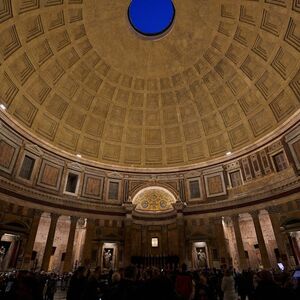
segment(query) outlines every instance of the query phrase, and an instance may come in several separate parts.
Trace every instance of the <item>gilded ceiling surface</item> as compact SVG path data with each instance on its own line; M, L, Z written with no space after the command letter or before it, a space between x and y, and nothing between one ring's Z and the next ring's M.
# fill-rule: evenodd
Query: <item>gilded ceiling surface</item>
M96 0L0 0L0 102L8 107L6 113L36 136L70 153L80 153L82 157L104 163L122 166L151 167L185 166L223 156L228 151L242 149L275 130L299 109L300 93L300 0L193 0L175 1L176 16L173 28L164 38L154 41L140 39L130 27L127 17L127 9L130 1Z
M149 187L144 189L137 193L132 202L135 206L136 211L149 212L156 212L154 213L161 212L165 212L170 211L174 209L172 203L173 205L176 201L176 200L172 194L167 190L163 188L157 187Z

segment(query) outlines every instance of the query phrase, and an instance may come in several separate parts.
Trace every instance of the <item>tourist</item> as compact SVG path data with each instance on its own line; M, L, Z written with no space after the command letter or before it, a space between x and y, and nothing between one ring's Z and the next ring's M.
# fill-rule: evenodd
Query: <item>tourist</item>
M223 300L236 300L238 299L237 296L235 289L235 281L233 277L233 273L231 269L227 269L229 270L226 270L224 276L222 280L221 287L222 290L224 294Z
M92 274L89 277L86 283L85 289L83 295L83 299L86 300L99 300L100 296L100 285L99 281L101 273L101 269L100 267L96 267L96 268Z
M182 264L182 271L176 277L175 285L175 289L178 295L184 300L190 300L192 296L193 288L192 278L190 274L187 271L187 266L186 264Z
M67 293L67 300L83 300L83 293L85 289L86 282L86 278L84 275L86 270L85 267L79 267L74 273L71 278L69 286Z
M257 285L254 292L253 299L256 300L264 300L268 299L277 300L285 299L285 297L282 293L283 291L279 286L279 285L275 283L273 276L271 272L266 270L263 270L257 273Z

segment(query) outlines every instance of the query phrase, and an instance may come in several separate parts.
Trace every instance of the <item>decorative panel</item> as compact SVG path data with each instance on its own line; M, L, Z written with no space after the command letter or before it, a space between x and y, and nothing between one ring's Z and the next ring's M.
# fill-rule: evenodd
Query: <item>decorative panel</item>
M246 181L248 181L252 179L252 175L249 162L248 158L243 158L241 161Z
M0 135L0 170L10 174L12 173L20 148L21 147L1 134ZM1 126L0 124L0 128L1 130Z
M266 152L266 150L262 150L261 152L260 150L260 156L262 164L263 169L265 174L268 174L272 172L271 166L269 160L268 156Z
M205 170L203 174L204 174L205 187L206 189L207 197L215 197L220 196L228 194L227 193L225 185L223 170L221 171L220 167L215 169L209 170Z
M63 170L63 166L57 164L48 160L44 159L41 164L40 171L37 182L37 185L45 188L52 189L58 191L59 189L60 184Z
M250 157L250 158L252 165L255 177L260 177L262 174L260 167L260 166L257 154L252 154Z
M298 125L295 129L288 134L286 135L285 140L288 144L290 150L297 170L300 171L300 126Z

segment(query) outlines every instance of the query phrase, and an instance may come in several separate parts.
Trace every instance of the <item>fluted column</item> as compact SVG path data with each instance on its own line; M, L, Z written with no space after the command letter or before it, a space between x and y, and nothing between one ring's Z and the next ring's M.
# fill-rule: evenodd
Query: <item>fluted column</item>
M67 245L64 263L63 270L63 272L68 272L72 271L72 258L74 241L76 228L78 217L74 216L71 216L70 218L71 224L70 222L70 227Z
M129 218L125 220L124 224L125 228L124 229L125 233L124 240L125 240L124 247L124 260L125 266L129 265L131 263L132 245L132 237L131 239L132 231L132 220L133 219Z
M143 226L142 224L141 229L141 248L140 255L145 256L149 254L148 252L149 250L147 246L148 246L148 237L147 226ZM129 224L128 221L127 224Z
M29 234L27 240L26 247L25 245L24 255L21 268L24 269L28 270L30 269L30 265L32 253L34 246L35 241L38 228L42 212L38 210L34 210L34 214L31 225Z
M59 216L60 215L56 214L51 213L51 221L49 230L46 243L44 254L42 262L41 270L46 271L48 271L51 255L52 251L53 243L55 235L56 227Z
M86 227L86 231L84 244L83 249L81 262L82 260L83 264L87 266L90 265L91 261L92 243L93 235L94 233L95 221L91 219L87 219Z
M263 234L260 223L259 216L259 211L253 211L249 213L251 214L254 225L260 252L262 261L262 264L264 268L270 268L271 266L270 261L267 250Z
M299 265L300 259L300 253L297 241L294 233L288 233L289 239L292 249L295 261L295 264L298 265Z
M168 244L168 227L166 226L162 226L162 255L164 256L168 254L169 253Z
M285 244L286 237L281 233L279 215L279 208L278 208L274 206L267 208L272 226L274 234L278 249L281 261L288 268L289 266L288 256L286 248L286 242Z
M183 216L177 216L177 228L178 236L179 254L180 264L185 263L186 258L186 254L185 249L186 248L185 233L184 221L182 217Z
M228 263L228 258L229 258L226 240L225 237L222 219L222 217L218 217L214 219L214 228L216 236L217 245L219 250L220 260L221 264Z
M241 270L247 269L248 266L244 248L242 237L239 224L239 215L235 215L230 218L232 218L235 235L238 253L239 259L239 265Z

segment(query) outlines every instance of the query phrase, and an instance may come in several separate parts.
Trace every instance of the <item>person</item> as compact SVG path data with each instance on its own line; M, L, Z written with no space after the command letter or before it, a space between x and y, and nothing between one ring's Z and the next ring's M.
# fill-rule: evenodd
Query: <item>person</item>
M236 279L236 284L239 297L240 295L241 300L246 300L246 297L249 296L250 293L252 288L250 287L251 280L249 280L249 272L247 272L244 270L241 274L237 274Z
M263 270L257 273L257 286L254 292L253 297L254 300L260 300L269 299L276 300L285 299L285 297L282 293L282 289L275 283L272 273L266 270Z
M110 294L105 296L105 299L112 300L138 300L143 299L142 295L140 295L140 291L136 283L137 275L137 268L133 265L129 265L131 266L126 267L124 271L124 279L122 279L116 287L116 288L110 291Z
M100 267L96 267L95 271L90 275L87 281L83 295L83 299L90 300L99 300L100 291L99 286L99 280L101 273L101 269Z
M56 275L52 273L48 279L47 282L46 295L45 300L52 300L54 299L54 295L56 291L57 282L55 276Z
M67 295L66 299L69 300L83 300L83 298L82 298L86 283L86 279L84 275L86 270L85 267L81 267L83 266L79 267L78 268L71 277L69 287L67 291Z
M236 300L238 299L237 296L235 289L235 282L233 277L233 273L231 269L227 269L225 272L223 279L222 278L221 288L224 294L223 300Z
M118 289L121 279L121 274L118 272L114 272L111 277L111 282L108 289L105 291L102 297L102 300L104 300L111 299L113 294L115 294L117 289Z
M184 300L190 300L190 299L192 295L193 289L192 277L190 275L187 271L187 266L186 264L182 264L182 272L177 275L175 281L175 289L178 295Z

